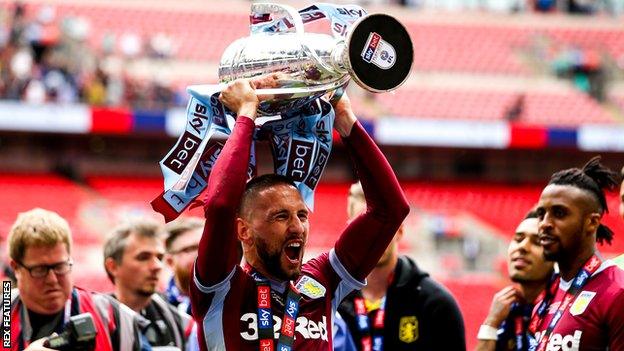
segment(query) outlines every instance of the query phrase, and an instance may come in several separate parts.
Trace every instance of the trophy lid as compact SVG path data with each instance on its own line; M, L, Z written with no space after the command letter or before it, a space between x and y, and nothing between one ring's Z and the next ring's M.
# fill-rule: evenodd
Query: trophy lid
M377 92L384 92L393 90L402 85L409 75L413 60L413 46L407 30L399 21L389 15L381 14L371 14L363 18L354 24L350 31L347 39L348 53L348 64L353 78L357 84L370 91Z

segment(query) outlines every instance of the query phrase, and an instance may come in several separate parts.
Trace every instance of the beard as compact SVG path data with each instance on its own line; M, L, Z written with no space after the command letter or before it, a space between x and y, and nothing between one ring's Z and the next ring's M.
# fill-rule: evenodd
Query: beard
M267 242L260 238L256 238L255 243L257 250L258 255L261 259L265 266L265 268L269 274L278 279L286 281L296 279L299 275L296 273L290 274L283 269L281 261L281 250L270 250L269 245Z
M156 290L156 287L142 287L138 289L137 288L136 293L139 295L144 297L148 297L154 294Z
M179 289L184 295L189 295L189 289L191 281L191 275L192 269L190 270L187 268L176 265L174 269L175 279Z
M574 239L568 241L567 246L564 246L559 236L557 238L556 243L551 251L544 250L543 255L545 260L555 262L568 261L572 259L578 255L583 249L584 244L582 239L584 231L583 223L579 221L578 225L577 223L577 228L573 234L568 236Z
M538 281L535 279L527 278L527 277L517 274L515 274L509 277L512 282L521 284L528 283L535 281Z
M555 262L559 261L562 256L560 250L556 251L548 252L544 251L543 255L546 261L550 261Z
M528 280L522 277L516 276L518 275L514 275L510 277L510 280L515 283L520 283L520 284L528 282L526 281Z

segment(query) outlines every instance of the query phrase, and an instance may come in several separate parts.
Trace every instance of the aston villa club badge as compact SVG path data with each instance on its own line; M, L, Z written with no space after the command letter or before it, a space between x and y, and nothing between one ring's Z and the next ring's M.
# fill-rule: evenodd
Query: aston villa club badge
M302 294L307 296L312 299L317 299L325 295L326 289L324 286L314 279L308 276L302 276L300 280L296 283L296 289Z
M401 342L407 343L411 343L416 341L419 337L419 333L418 320L416 316L405 316L400 318L399 327L399 338Z
M586 291L582 291L578 296L571 306L569 312L574 316L582 314L586 309L589 305L596 294L596 292Z

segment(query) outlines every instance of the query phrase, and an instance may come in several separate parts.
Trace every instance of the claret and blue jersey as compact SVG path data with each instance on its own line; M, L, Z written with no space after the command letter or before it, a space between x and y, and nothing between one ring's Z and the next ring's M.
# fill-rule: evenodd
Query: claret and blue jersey
M271 289L270 309L273 322L274 339L266 339L268 313L259 304L261 293L256 277L239 264L238 245L235 229L236 214L244 188L254 126L252 119L238 117L234 130L213 169L208 185L205 206L206 222L194 271L194 281L191 287L192 312L198 325L198 334L201 350L274 350L269 344L281 345L284 324L290 333L294 325L294 344L277 348L281 350L332 350L332 334L333 316L342 299L354 290L363 288L365 278L375 266L409 211L408 203L390 166L381 152L359 123L355 123L350 135L342 140L350 154L366 194L368 210L350 223L340 235L333 249L303 264L302 273L293 283L300 296L296 321L285 321L284 308L289 282L270 281Z

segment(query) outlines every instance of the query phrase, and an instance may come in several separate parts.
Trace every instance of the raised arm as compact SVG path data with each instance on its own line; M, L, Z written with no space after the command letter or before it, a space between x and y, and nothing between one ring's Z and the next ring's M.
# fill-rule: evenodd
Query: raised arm
M256 96L253 83L247 80L237 80L229 85L221 94L220 101L231 110L236 112L238 117L232 134L228 139L213 168L207 186L207 192L204 202L204 208L206 221L203 234L199 244L198 256L195 268L196 274L203 286L211 286L225 279L227 275L240 260L237 249L238 243L235 230L235 222L237 211L245 185L257 107L259 102Z
M409 206L397 179L390 165L375 143L356 120L347 97L343 96L336 104L335 108L336 114L335 126L349 152L362 185L367 203L367 210L349 224L336 243L335 250L337 256L349 273L358 280L363 280L372 270L390 242L401 224L409 212Z

